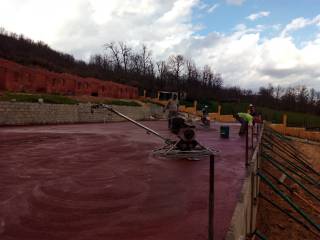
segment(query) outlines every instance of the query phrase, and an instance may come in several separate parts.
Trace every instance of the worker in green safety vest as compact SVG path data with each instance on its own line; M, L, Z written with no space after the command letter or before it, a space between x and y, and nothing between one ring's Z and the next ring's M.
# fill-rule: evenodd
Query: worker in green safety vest
M248 128L248 126L252 126L254 121L254 120L253 116L248 113L240 113L242 112L233 114L233 117L238 121L242 124L241 125L239 133L240 136L244 135Z

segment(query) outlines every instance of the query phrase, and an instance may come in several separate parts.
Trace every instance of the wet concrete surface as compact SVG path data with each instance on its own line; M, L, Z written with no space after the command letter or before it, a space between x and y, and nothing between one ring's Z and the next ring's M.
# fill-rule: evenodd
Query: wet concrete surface
M184 159L165 159L152 156L151 150L163 145L163 141L128 122L116 123L18 127L0 127L0 240L66 240L101 240L112 239L123 240L146 239L150 240L197 239L207 239L208 217L209 159L205 158L198 161L192 161ZM245 140L237 135L239 125L230 125L230 139L219 138L219 125L215 124L211 129L197 129L197 138L203 145L216 148L222 152L215 159L215 239L223 239L226 233L237 201L240 193L245 173ZM169 137L166 121L143 122L148 126Z

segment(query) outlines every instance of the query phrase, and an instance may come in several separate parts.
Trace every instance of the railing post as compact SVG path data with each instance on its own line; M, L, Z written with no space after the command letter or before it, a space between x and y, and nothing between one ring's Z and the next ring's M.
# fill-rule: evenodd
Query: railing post
M246 123L245 130L246 139L245 142L245 165L248 166L249 166L249 154L248 150L249 146L249 139L247 138L249 138L248 134L249 136L248 131L248 126Z
M214 238L214 155L210 155L210 159L209 176L209 207L208 231L208 240L213 240Z
M254 136L254 127L252 124L251 129L251 147L253 150L254 146L254 140L253 142Z
M255 197L255 170L253 169L252 168L250 173L251 177L251 198L250 202L251 200L250 217L250 231L249 236L250 234L250 237L253 232L253 214L254 208L255 202L254 204L255 200L254 201Z

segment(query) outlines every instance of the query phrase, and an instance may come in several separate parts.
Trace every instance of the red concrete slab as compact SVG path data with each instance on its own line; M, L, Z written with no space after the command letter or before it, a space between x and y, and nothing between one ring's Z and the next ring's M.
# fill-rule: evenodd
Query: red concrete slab
M123 240L146 239L150 240L197 239L207 239L209 159L194 161L179 159L162 159L152 156L151 150L162 145L162 141L128 122L116 123L0 128L0 240L42 240L46 239L51 240L87 240L112 239ZM230 139L219 138L219 124L209 130L201 129L197 131L198 138L204 145L218 149L222 152L215 159L215 239L223 239L229 225L241 188L245 173L244 162L244 139L237 136L238 126L230 126ZM167 123L163 122L145 122L146 125L168 136Z

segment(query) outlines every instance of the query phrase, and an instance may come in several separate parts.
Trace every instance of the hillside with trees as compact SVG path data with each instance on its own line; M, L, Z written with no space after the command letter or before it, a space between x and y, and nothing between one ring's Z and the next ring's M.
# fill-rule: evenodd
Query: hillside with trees
M78 75L84 77L94 77L103 80L109 80L137 87L141 90L145 88L150 96L155 96L158 90L169 91L186 92L189 100L196 99L200 101L213 100L223 102L227 101L246 102L250 102L262 107L267 107L278 110L305 112L316 114L320 114L320 92L314 89L309 89L305 86L295 86L284 88L280 86L276 86L270 85L266 87L262 87L256 92L238 87L223 87L223 76L213 70L214 66L199 66L191 59L179 54L170 56L165 60L156 61L153 59L152 50L143 44L137 48L133 48L124 42L111 42L105 44L101 54L93 55L88 62L76 59L71 55L59 52L52 49L45 42L36 42L23 36L8 32L4 29L0 27L0 57L30 66L39 66L55 72L65 72Z

